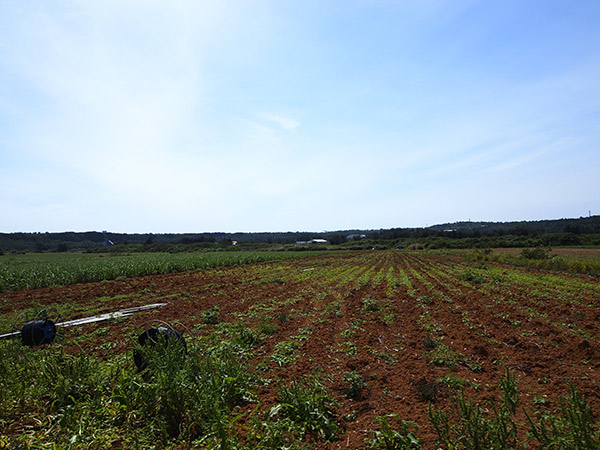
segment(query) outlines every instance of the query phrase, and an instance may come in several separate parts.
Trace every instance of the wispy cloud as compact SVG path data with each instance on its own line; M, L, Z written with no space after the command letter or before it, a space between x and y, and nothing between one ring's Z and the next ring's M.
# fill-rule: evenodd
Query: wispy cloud
M275 124L282 129L288 131L294 130L300 126L300 122L298 120L282 115L278 115L266 113L260 113L259 117L267 121Z

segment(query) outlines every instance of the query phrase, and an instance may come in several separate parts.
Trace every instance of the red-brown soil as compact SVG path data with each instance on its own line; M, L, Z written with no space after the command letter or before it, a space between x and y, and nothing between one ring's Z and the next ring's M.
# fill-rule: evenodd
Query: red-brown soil
M128 307L166 301L168 306L136 314L125 320L103 322L60 330L66 342L74 342L103 359L131 349L131 338L148 320L159 319L170 323L177 322L202 335L213 331L216 325L197 326L203 323L201 312L218 305L220 321L236 322L241 318L253 327L267 320L277 325L276 332L265 339L252 365L267 364L266 378L288 380L320 372L330 393L338 400L337 422L344 430L338 441L318 444L324 448L363 448L365 439L378 426L373 417L391 413L420 424L417 434L428 448L434 448L436 435L428 419L428 402L421 395L418 387L438 381L439 387L432 406L445 408L453 392L438 380L451 374L465 380L469 396L482 401L499 394L498 381L508 367L518 379L522 406L531 410L534 397L547 397L551 409L559 406L559 397L567 393L567 382L574 383L585 396L595 413L600 415L600 285L597 278L536 272L490 264L488 268L477 268L458 257L385 251L343 253L215 270L191 272L0 294L0 314L6 318L29 308L55 307L68 320ZM433 364L426 344L431 337L442 343L459 356L454 367ZM299 343L296 362L279 365L269 359L277 342L295 340ZM347 398L342 373L353 371L361 375L367 386L357 398ZM265 411L277 401L277 382L256 390ZM378 310L365 309L365 299L375 300ZM297 339L303 332L307 339Z

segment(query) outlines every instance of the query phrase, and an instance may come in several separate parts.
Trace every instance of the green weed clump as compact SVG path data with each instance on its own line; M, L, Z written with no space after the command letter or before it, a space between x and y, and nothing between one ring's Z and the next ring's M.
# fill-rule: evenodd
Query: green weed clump
M13 419L0 421L0 435L7 435L17 448L45 448L50 441L57 448L78 447L109 448L111 440L120 441L125 448L166 446L173 441L190 444L213 438L225 439L235 408L255 400L252 389L258 380L238 356L226 345L204 348L200 359L195 348L188 354L173 352L167 342L148 347L143 355L149 366L141 372L125 357L118 357L109 362L102 362L84 353L68 354L60 344L36 350L20 346L17 341L2 341L0 347L0 417Z
M588 404L574 386L570 384L570 393L561 402L559 411L537 411L532 414L525 407L521 407L527 419L526 424L517 420L517 412L519 404L518 384L513 374L507 369L505 374L500 380L501 397L500 401L490 397L486 404L482 405L467 397L462 387L448 411L434 409L429 406L429 418L438 436L437 445L445 448L482 450L487 449L500 449L525 447L529 444L536 448L555 449L600 449L600 429L594 421Z
M515 448L517 443L517 435L516 408L518 401L517 381L507 369L505 377L501 379L500 385L502 392L502 399L500 405L492 398L489 402L489 408L484 408L465 395L463 388L455 399L454 416L450 417L446 412L429 407L429 417L438 435L438 445L449 446L446 448L487 449L496 449Z
M280 384L280 402L271 409L270 413L271 417L279 416L288 419L298 427L302 436L309 432L315 437L319 436L329 441L334 440L337 434L341 431L333 419L334 415L332 408L337 404L327 392L324 386L316 380L311 378L306 378L300 381L293 380L290 384Z
M459 361L462 361L462 354L455 352L447 346L437 341L437 344L426 354L430 361L430 363L439 366L444 366L451 369L458 367Z
M560 401L559 415L546 412L539 412L533 415L525 411L530 428L530 435L536 439L544 448L553 449L575 449L579 450L600 448L600 430L594 422L590 408L587 402L574 385L569 384L569 394Z

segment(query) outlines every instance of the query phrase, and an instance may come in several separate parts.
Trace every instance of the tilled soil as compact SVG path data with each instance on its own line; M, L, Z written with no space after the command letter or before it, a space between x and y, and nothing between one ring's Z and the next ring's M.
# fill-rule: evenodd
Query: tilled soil
M17 312L45 308L66 320L164 301L169 305L123 319L61 329L64 340L104 359L131 350L132 339L155 319L178 325L200 335L213 332L218 324L207 324L203 312L217 307L219 321L243 322L258 330L263 322L272 324L273 334L266 336L251 363L266 378L286 381L317 373L337 402L336 421L344 431L334 443L315 443L321 448L361 448L378 425L374 417L392 413L421 426L417 433L426 448L434 448L436 435L428 419L429 402L435 408L446 408L455 392L448 380L461 381L470 397L482 402L499 394L498 381L508 368L518 379L522 406L532 411L534 401L555 410L570 381L585 395L594 413L600 413L600 284L597 278L542 272L530 272L516 268L465 262L461 257L391 251L332 253L322 256L220 269L154 276L0 294L0 315L6 318L3 332L18 326ZM299 342L294 361L278 363L270 357L281 340ZM257 388L256 393L265 411L277 402L277 382ZM357 396L347 396L348 383L342 380L345 372L358 373L367 384ZM445 346L451 353L435 354L436 344ZM517 417L525 420L521 409Z

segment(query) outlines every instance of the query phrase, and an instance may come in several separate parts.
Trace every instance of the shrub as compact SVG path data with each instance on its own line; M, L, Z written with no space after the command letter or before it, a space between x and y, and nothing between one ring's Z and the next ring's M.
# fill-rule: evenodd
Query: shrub
M485 283L486 279L483 275L476 273L470 270L467 270L461 274L461 278L462 278L466 281L471 282L475 284L480 284Z
M525 259L532 260L544 260L549 258L549 254L551 251L551 249L547 247L537 247L532 249L524 248L521 252L521 257Z

